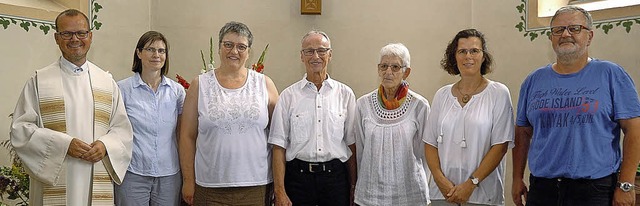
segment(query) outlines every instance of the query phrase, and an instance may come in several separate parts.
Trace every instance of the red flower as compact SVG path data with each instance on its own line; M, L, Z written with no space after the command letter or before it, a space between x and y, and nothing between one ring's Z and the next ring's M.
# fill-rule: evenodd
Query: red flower
M178 74L176 74L176 78L178 79L178 83L182 85L185 89L188 89L190 87L190 83L187 82L183 77Z

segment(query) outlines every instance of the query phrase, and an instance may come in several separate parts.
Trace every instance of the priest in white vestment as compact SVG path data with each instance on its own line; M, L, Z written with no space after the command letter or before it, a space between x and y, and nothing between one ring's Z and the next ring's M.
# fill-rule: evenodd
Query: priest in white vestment
M111 181L117 184L122 182L131 158L132 130L117 84L108 73L85 59L93 37L86 15L74 9L63 11L56 19L56 28L55 39L62 53L62 57L49 66L39 70L26 84L17 102L11 127L11 143L30 174L30 205L113 205L113 189Z

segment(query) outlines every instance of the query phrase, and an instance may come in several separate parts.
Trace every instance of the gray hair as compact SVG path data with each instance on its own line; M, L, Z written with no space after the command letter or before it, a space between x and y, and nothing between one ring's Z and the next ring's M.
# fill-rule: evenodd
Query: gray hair
M306 38L314 34L318 34L323 36L328 42L329 43L329 47L331 47L331 41L328 35L324 32L319 30L314 29L306 33L303 37L301 41L302 44Z
M592 17L590 13L581 7L570 5L567 6L561 7L561 8L557 10L551 20L550 24L552 24L556 17L560 15L560 14L572 12L579 12L583 14L585 18L587 26L591 30L593 26L593 22Z
M380 51L380 56L381 60L383 56L395 56L400 57L403 63L403 66L408 67L410 67L410 55L409 51L407 47L401 43L390 43L383 47ZM405 68L403 68L403 72Z
M253 36L251 32L248 27L244 24L239 22L232 21L227 23L220 29L219 34L219 44L221 44L224 36L229 33L235 33L248 39L248 47L251 47L252 45L253 40Z

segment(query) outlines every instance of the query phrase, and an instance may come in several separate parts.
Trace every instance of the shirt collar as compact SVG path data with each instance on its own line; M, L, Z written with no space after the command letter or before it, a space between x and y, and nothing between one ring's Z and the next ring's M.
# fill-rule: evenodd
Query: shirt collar
M136 87L147 85L142 79L139 72L135 72L134 77L134 81L132 86L135 88ZM168 81L167 83L166 78L163 74L161 77L161 81L159 85L160 86L168 85Z
M323 82L322 84L324 88L324 86L328 86L330 88L334 88L336 83L335 80L332 79L328 73L327 72L327 77ZM307 80L307 74L305 73L302 79L302 81L305 83L301 85L301 89L307 86L308 85L315 85L314 83Z
M71 73L75 73L74 70L79 66L77 66L69 61L63 57L61 55L60 60L60 64L62 68L67 69L67 70L73 72ZM83 64L79 67L82 68L82 71L88 71L89 68L88 65L87 61L85 61L84 64ZM80 73L79 71L78 73Z

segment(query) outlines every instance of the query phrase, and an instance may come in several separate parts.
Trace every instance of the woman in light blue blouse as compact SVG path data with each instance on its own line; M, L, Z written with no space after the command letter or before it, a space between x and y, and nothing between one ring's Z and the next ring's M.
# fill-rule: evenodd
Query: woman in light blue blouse
M185 90L181 85L165 76L169 69L169 45L165 37L160 32L150 31L140 37L134 52L132 71L134 75L118 82L124 101L127 113L133 127L134 135L132 160L121 186L115 185L115 204L123 206L134 205L179 205L182 182L177 147L177 134L180 117L185 96Z

